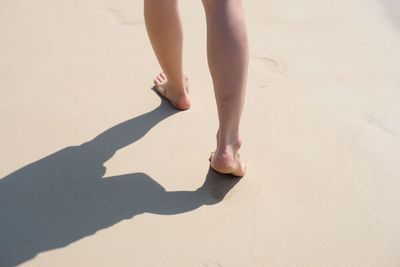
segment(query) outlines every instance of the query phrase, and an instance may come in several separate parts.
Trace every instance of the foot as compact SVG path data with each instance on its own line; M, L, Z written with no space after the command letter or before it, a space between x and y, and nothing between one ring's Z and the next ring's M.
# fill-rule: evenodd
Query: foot
M175 108L179 110L186 110L191 107L191 103L190 98L188 92L188 80L185 76L184 89L179 90L178 88L174 88L170 83L167 78L167 76L163 73L161 73L155 78L154 83L155 85L153 89L163 97L168 100L171 105Z
M212 152L209 159L210 163L210 167L217 172L223 174L227 174L239 177L243 177L245 175L246 167L240 158L239 149L241 144L237 144L229 145L225 147L221 148L217 148L216 152Z

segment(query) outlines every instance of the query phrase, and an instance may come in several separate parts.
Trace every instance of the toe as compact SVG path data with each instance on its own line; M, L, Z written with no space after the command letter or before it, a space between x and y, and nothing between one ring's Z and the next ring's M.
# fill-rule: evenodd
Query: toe
M159 75L156 79L159 83L160 84L166 83L165 82L165 80L160 76Z
M209 158L209 162L211 162L215 152L211 152Z
M155 90L160 94L165 97L165 89L160 82L156 87L155 85Z

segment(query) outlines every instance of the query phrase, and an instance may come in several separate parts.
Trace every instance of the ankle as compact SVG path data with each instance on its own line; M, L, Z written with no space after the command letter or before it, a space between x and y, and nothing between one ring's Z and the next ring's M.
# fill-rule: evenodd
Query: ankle
M187 93L187 87L186 78L181 79L183 80L178 80L172 79L168 77L168 79L169 87L178 95L186 95Z
M218 152L222 154L228 153L234 151L232 152L237 152L241 147L242 143L241 139L239 137L236 137L232 138L220 138L218 142L217 149Z

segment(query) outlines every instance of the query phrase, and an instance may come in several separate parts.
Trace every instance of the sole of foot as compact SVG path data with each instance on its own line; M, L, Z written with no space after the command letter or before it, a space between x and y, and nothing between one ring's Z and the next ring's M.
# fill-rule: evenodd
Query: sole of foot
M153 88L158 94L169 102L173 108L183 111L188 109L191 107L191 103L189 95L188 84L188 80L187 76L184 83L185 89L178 92L172 88L168 81L167 77L164 73L160 73L154 80L154 86Z
M232 157L221 155L223 156L216 156L216 152L212 152L209 158L210 165L211 169L221 174L234 176L240 178L244 176L246 171L246 167L244 163L240 160L240 156L238 153L236 159Z

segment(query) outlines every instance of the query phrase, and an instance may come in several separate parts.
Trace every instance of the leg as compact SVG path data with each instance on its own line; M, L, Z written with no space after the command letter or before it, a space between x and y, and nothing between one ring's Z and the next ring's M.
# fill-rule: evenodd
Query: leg
M187 81L183 74L182 61L182 47L183 37L181 23L179 13L177 0L144 0L144 14L146 27L150 41L159 63L164 72L157 76L154 82L156 86L156 90L170 101L173 106L178 109L183 110L190 108L190 101L187 88Z
M243 9L241 0L203 0L207 21L207 40L208 62L212 78L218 111L219 125L219 129L217 135L217 147L210 159L212 168L221 173L230 173L237 176L243 176L245 171L245 167L239 156L239 150L241 143L239 132L239 126L245 95L245 91L247 75L248 57L248 47L247 34L245 26Z

